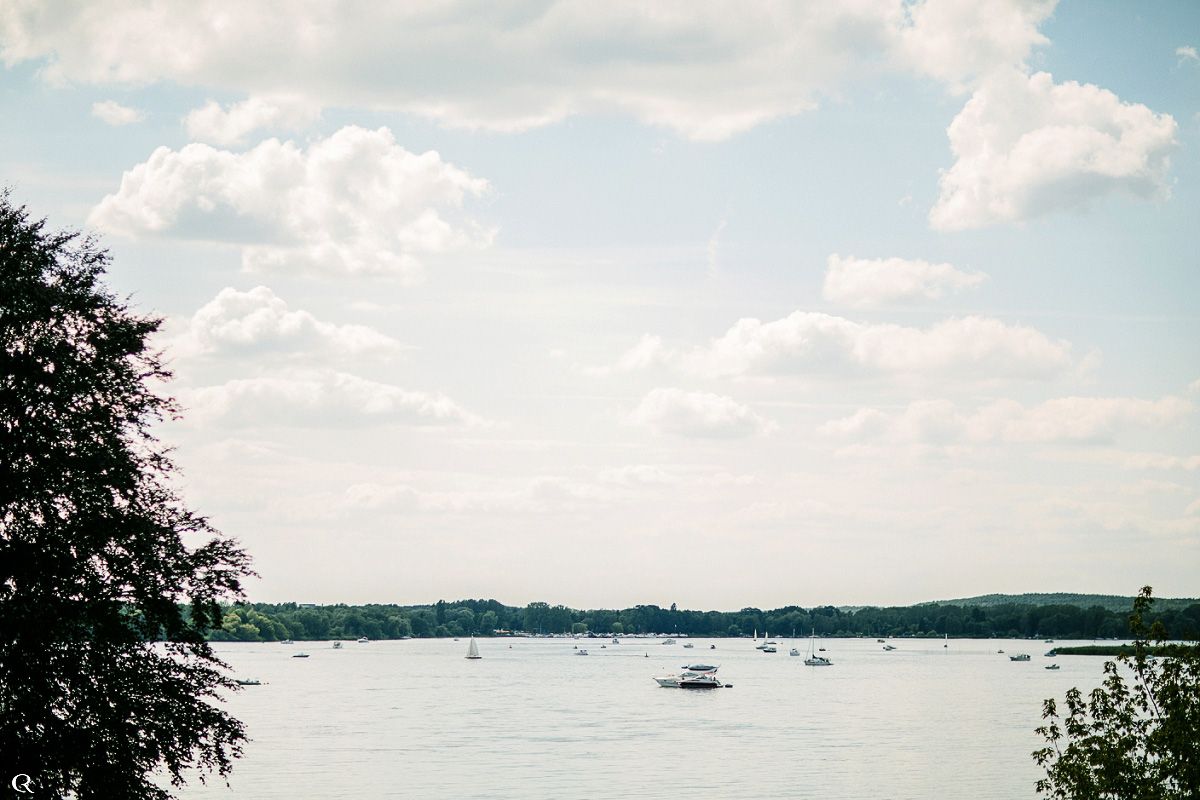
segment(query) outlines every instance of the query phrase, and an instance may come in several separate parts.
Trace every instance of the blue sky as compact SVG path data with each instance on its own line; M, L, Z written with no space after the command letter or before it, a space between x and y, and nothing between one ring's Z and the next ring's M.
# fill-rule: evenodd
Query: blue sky
M453 2L334 15L320 2L233 9L211 2L168 11L142 3L15 3L0 14L0 174L17 199L58 225L98 231L113 254L112 285L167 320L161 342L171 355L187 419L163 432L178 448L187 498L256 555L255 600L414 602L467 595L588 605L653 602L700 606L907 602L985 592L1058 590L1195 595L1200 555L1200 276L1195 212L1200 205L1200 9L1190 3L867 1L837 5L519 3L500 10Z

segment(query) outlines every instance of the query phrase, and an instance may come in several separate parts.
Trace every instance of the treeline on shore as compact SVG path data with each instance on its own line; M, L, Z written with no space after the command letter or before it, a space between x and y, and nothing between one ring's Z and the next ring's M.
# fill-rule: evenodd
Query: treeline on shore
M603 635L674 634L698 637L736 637L773 631L776 636L805 635L812 631L821 636L1012 638L1047 637L1069 639L1124 638L1128 633L1128 611L1113 611L1096 604L1088 607L1069 604L1012 604L973 606L923 604L903 607L864 607L846 611L830 605L806 609L794 605L767 611L748 607L735 612L699 611L643 605L621 610L579 610L537 601L523 607L507 606L496 601L471 599L414 606L384 605L331 605L247 603L228 607L221 627L210 635L216 641L330 640L366 637L373 640L424 637L509 635L514 633ZM1147 623L1162 622L1169 639L1200 640L1200 602L1183 607L1156 608Z

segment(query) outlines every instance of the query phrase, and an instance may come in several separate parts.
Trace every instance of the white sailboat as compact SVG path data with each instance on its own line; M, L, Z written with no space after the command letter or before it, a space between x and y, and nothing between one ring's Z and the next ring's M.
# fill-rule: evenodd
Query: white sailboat
M468 650L465 658L470 659L480 659L481 657L474 637L472 636L470 640Z
M815 634L815 627L810 638L810 656L806 658L804 663L809 666L831 666L832 662L827 657L816 655Z

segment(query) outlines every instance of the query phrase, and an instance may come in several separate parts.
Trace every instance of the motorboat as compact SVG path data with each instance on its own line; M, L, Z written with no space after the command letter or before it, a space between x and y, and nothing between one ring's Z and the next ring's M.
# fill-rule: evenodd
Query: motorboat
M716 645L714 644L710 644L710 650L714 650L716 649Z
M1052 648L1052 649L1048 651L1043 655L1046 657L1054 657L1058 656L1056 650Z
M685 689L707 689L722 688L724 684L714 675L710 673L689 677L681 678L678 683L678 688Z
M282 645L290 645L294 644L294 641L290 639L285 639L280 641L281 646Z
M470 639L467 653L465 659L476 660L481 658L477 644L473 636Z
M369 639L365 636L363 636L356 640L356 642L361 644L365 643L369 643Z
M1054 664L1046 665L1043 669L1050 670L1059 670L1060 666L1056 663Z
M817 655L815 641L815 629L814 627L810 640L810 656L806 658L804 663L809 666L832 666L832 661L823 656Z
M676 640L672 638L668 638L661 642L661 644L666 645L672 645L676 644Z
M579 649L575 651L575 655L585 656L589 655L588 651L585 649Z
M714 676L720 666L697 663L683 666L681 674L656 677L654 679L662 688L681 688L681 681L706 675Z
M292 658L310 658L309 654L303 652L300 652L293 654Z
M799 656L800 652L797 648L793 647L789 650L789 656Z
M343 645L341 641L337 641L332 644L332 649L342 649Z
M693 643L689 642L683 644L683 648L688 649L694 648L694 647Z
M894 646L886 643L882 649L885 651L892 651L896 649L898 649Z
M237 679L237 684L243 686L256 686L263 685L261 681L257 679Z
M777 648L772 644L765 644L760 648L763 653L777 653Z
M876 639L877 643L883 643L886 641L883 639Z
M1019 653L1020 654L1009 655L1010 661L1019 662L1025 662L1030 661L1031 658L1029 654Z
M614 636L612 639L612 644L620 644L620 642L618 638Z

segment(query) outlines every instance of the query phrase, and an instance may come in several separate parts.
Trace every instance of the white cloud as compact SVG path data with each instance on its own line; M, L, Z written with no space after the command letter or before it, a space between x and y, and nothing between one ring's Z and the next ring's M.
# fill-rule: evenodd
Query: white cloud
M874 307L902 301L939 299L949 293L977 286L986 280L986 274L960 271L950 264L897 258L877 259L863 259L830 254L823 289L823 297L828 301L858 308Z
M460 213L465 197L484 194L487 182L443 161L434 150L417 156L396 144L391 131L347 127L304 148L272 138L243 154L191 143L177 152L161 146L144 162L125 172L118 191L105 197L92 212L88 223L108 231L130 235L154 234L243 243L242 264L247 271L278 269L310 272L388 275L410 281L420 278L421 258L461 248L486 245L492 235Z
M708 345L675 358L688 371L715 377L754 374L777 375L787 374L863 372L942 375L960 378L1004 379L1050 378L1067 372L1073 364L1069 342L1051 339L1036 329L983 317L950 318L925 329L889 324L867 324L821 313L797 311L787 317L767 323L752 318L742 319Z
M891 413L866 407L847 417L830 421L818 428L821 433L850 439L936 444L1005 442L1010 443L1101 443L1110 441L1130 431L1158 428L1180 421L1194 410L1192 403L1177 397L1169 396L1157 400L1117 397L1074 397L1056 398L1028 408L1014 400L998 400L968 412L960 411L956 405L946 400L916 401L901 411Z
M978 88L947 130L956 163L940 177L940 195L929 215L932 226L941 230L957 230L1029 219L1057 210L1081 207L1102 195L1120 191L1140 197L1166 197L1169 154L1175 145L1177 125L1169 114L1156 114L1144 105L1122 102L1115 94L1093 85L1070 82L1056 84L1048 73L1026 75L1015 70L993 74Z
M0 17L1 56L7 64L43 59L49 81L133 85L165 81L260 96L301 93L313 105L361 106L412 112L451 126L511 131L552 123L580 113L623 113L701 140L723 139L771 119L803 112L859 74L889 68L913 69L956 85L1002 65L1019 66L1033 46L1044 41L1036 28L1053 6L1052 2L927 0L913 5L897 0L760 4L701 2L579 4L565 0L513 7L461 2L333 7L315 0L230 5L220 0L200 0L184 5L95 0L85 3L64 1L21 4Z
M901 30L899 48L902 58L918 71L940 80L956 90L962 90L973 81L999 68L1023 67L1032 49L1049 41L1037 28L1054 10L1058 0L975 0L969 3L958 0L923 0L906 7L912 24Z
M268 425L338 427L370 424L430 426L450 426L480 424L481 420L444 395L409 390L331 370L294 370L253 378L232 380L220 385L205 387L180 393L189 418L200 424L215 423L236 426Z
M144 114L140 110L122 105L112 100L92 103L91 114L111 126L123 126L138 122L144 118Z
M189 138L195 141L227 146L242 143L249 134L260 129L301 130L320 117L320 108L306 98L294 95L280 95L265 97L253 97L224 109L216 101L210 101L205 105L188 113L184 122Z
M630 420L658 432L688 437L715 438L742 437L774 430L774 424L729 397L703 392L691 392L674 388L657 388L648 393L630 416Z
M188 322L186 332L176 344L183 354L200 353L243 354L260 355L266 351L285 352L308 356L326 353L333 355L390 354L399 352L404 348L398 341L368 327L350 324L339 325L319 320L306 310L290 310L285 301L263 285L244 292L228 287L199 309Z
M1180 46L1174 51L1179 60L1179 64L1189 61L1200 62L1200 53L1197 52L1197 48L1193 46Z

